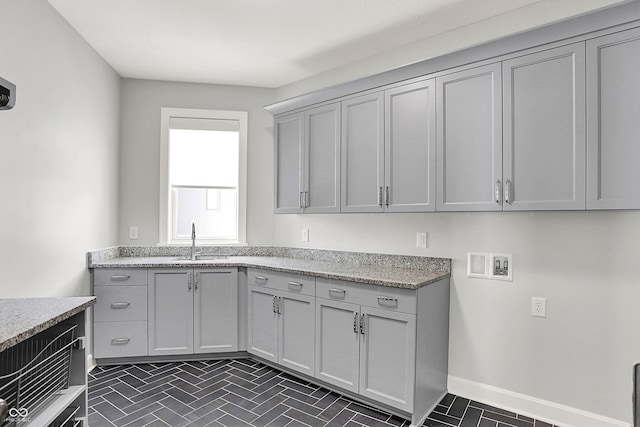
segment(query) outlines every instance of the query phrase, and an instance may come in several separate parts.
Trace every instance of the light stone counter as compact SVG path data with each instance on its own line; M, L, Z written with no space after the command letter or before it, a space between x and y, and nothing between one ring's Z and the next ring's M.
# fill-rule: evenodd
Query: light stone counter
M414 289L433 283L450 276L450 259L395 255L289 248L267 247L202 247L202 254L221 258L193 261L178 258L187 255L189 248L179 247L118 247L88 253L88 268L166 268L189 267L251 267L369 284Z
M57 298L34 298L0 299L0 352L27 339L48 328L67 319L96 303L96 297L59 297Z

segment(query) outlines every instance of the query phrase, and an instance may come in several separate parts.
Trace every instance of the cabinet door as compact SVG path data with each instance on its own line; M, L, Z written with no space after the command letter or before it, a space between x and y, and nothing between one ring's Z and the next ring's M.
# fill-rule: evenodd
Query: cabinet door
M504 142L503 146L504 198L503 210L574 210L585 209L585 46L583 42L511 59L503 63L504 103L503 108Z
M276 169L275 196L275 213L301 213L301 194L303 151L303 114L299 113L275 118L274 125Z
M360 381L359 394L408 412L413 412L415 367L416 316L408 314L362 306L363 326L362 342L360 352Z
M193 352L193 286L191 269L162 269L156 270L150 269L148 281L149 285L148 297L149 301L148 305L149 355L162 355L189 354Z
M276 295L267 289L260 288L253 286L249 286L248 289L248 352L256 355L275 363L278 363L277 346L277 337L278 319L276 309Z
M587 41L587 105L588 123L587 134L588 142L587 165L587 209L640 209L640 145L638 141L640 137L640 85L638 81L640 74L640 28L613 34Z
M307 213L340 212L340 104L337 103L305 111L305 153L304 194L305 209L303 210Z
M382 212L382 196L384 173L384 151L383 112L384 106L382 93L375 93L346 100L342 102L342 162L341 212Z
M385 181L384 198L385 210L389 212L422 212L435 210L435 83L433 79L392 89L385 91Z
M498 63L449 74L436 79L437 103L437 166L438 173L436 211L490 211L501 210L502 160L502 130L501 67Z
M315 338L316 342L315 377L334 385L358 393L360 333L359 326L360 305L316 298L316 329Z
M284 292L279 294L277 311L279 315L279 342L278 363L291 369L313 376L314 372L314 360L315 356L314 349L315 342L314 338L315 310L315 297L302 295L294 295Z
M196 269L195 273L194 286L194 353L230 352L237 351L238 347L237 278L237 269Z

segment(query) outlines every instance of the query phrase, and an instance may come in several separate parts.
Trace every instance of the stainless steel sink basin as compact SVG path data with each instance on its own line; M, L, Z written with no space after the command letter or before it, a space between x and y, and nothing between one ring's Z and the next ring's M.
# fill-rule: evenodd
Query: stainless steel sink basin
M175 257L174 260L179 261L199 261L220 260L224 260L228 259L228 256L224 255L196 255L196 259L192 260L190 256L183 256Z

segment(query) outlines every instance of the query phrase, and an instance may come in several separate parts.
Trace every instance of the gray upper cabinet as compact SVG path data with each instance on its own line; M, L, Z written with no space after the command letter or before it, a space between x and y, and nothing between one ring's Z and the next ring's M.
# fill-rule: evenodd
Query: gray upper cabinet
M342 101L342 171L341 212L379 212L383 211L382 196L384 173L384 100L382 92L352 98Z
M339 212L340 208L340 104L336 103L293 114L275 118L276 164L276 182L275 187L276 213L310 213Z
M435 143L436 139L435 112L435 81L433 79L385 90L385 185L383 190L384 210L390 212L422 212L435 210Z
M437 197L437 211L489 211L502 209L502 120L501 65L497 63L445 75L436 79L437 105L437 168L438 172Z
M585 209L585 159L586 148L585 123L585 43L577 43L511 59L503 62L503 180L504 210L576 210Z
M587 208L592 209L640 209L640 145L637 141L640 137L640 85L637 80L640 75L640 29L632 29L587 41L587 103L588 125L587 132L588 142L587 165Z
M304 212L313 213L340 212L340 103L335 103L305 111L304 149L303 194L303 202Z
M302 113L298 113L275 118L274 130L276 154L275 213L298 213L302 211L302 179L303 145L303 128L304 118Z

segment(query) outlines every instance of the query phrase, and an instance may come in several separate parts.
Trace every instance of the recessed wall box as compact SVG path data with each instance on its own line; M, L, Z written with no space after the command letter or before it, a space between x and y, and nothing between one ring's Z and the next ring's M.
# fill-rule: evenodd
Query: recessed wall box
M16 94L16 86L10 82L0 77L0 110L7 110L13 108L15 104Z
M487 253L468 252L467 267L467 277L484 278L488 278L489 274L488 261L489 257Z
M512 281L512 273L513 269L512 260L512 254L495 254L491 253L490 258L489 279Z

